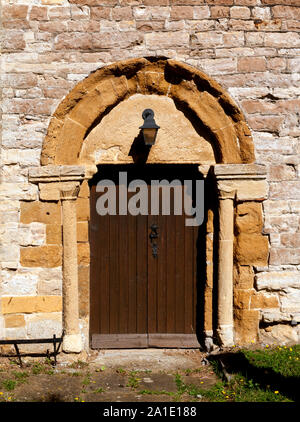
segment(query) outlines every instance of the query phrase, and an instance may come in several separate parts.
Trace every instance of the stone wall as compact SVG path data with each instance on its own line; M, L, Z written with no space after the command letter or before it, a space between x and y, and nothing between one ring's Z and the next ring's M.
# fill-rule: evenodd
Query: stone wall
M244 112L254 140L256 163L268 165L269 198L253 204L243 202L236 207L236 230L245 225L248 231L248 238L240 239L239 248L240 252L255 244L254 237L262 232L270 245L269 256L260 257L255 261L235 266L236 289L234 298L236 322L242 341L299 341L299 327L290 325L291 319L300 322L300 194L299 181L300 41L299 28L300 8L296 0L24 0L2 0L2 130L0 212L0 254L1 268L0 295L0 337L38 337L42 334L61 333L61 213L59 201L39 203L38 186L28 182L28 167L40 166L40 156L50 119L59 104L78 82L97 69L120 60L158 55L165 56L196 67L217 81L230 95ZM88 256L86 204L89 198L84 192L78 202L78 241L81 295L80 315L83 328L87 321L88 309L85 286ZM239 317L244 314L242 328L238 326ZM256 334L260 320L260 338Z

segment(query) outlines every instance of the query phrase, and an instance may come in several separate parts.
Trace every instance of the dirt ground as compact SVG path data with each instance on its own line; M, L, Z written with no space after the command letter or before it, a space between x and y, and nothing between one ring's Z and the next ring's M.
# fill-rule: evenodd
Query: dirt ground
M20 367L17 357L0 357L0 402L175 402L204 401L202 395L192 398L186 393L182 393L178 387L178 373L183 383L209 388L217 382L217 378L212 369L205 359L205 354L197 350L149 349L145 350L112 350L100 351L72 356L62 353L58 354L56 367L44 358L22 357L23 366Z

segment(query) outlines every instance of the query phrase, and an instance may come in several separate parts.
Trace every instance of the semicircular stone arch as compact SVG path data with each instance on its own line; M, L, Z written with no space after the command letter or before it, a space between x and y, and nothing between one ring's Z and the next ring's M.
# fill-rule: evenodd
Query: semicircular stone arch
M123 101L136 94L162 96L169 97L174 103L177 109L183 112L195 127L206 133L206 137L209 141L213 149L216 163L230 164L254 162L254 148L250 130L240 109L223 88L219 84L202 72L191 66L166 58L141 58L123 61L101 68L92 73L85 79L76 85L59 105L51 119L43 145L41 156L41 165L80 164L80 156L85 139L107 114Z

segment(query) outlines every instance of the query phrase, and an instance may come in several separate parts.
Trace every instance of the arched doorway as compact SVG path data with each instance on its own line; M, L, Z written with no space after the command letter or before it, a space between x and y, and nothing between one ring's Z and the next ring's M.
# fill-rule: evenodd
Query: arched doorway
M130 152L139 132L141 113L137 111L137 103L148 109L150 101L157 109L157 119L163 121L156 144L144 161L144 165L150 164L187 164L199 166L200 174L207 178L209 186L216 186L214 198L219 195L220 202L219 211L207 208L206 227L204 237L205 249L213 265L205 270L205 287L203 295L204 318L203 327L207 336L211 338L213 330L213 281L217 279L217 328L221 344L231 344L233 339L233 284L234 204L236 199L244 201L261 201L265 194L264 170L259 166L252 165L254 158L254 150L251 135L242 113L223 88L200 71L190 66L165 58L144 58L119 62L96 71L76 86L57 108L51 120L41 155L41 168L30 174L31 180L38 183L44 199L61 201L63 218L63 241L64 325L66 332L64 347L66 351L79 351L82 347L82 337L88 343L90 329L81 327L88 327L91 315L87 299L90 295L89 280L90 256L90 244L85 232L90 213L90 194L88 182L97 172L101 173L101 165L134 163L136 157ZM245 194L245 183L249 179L255 188L249 195ZM214 233L214 219L218 220L218 232ZM219 240L212 249L213 236ZM224 225L225 213L230 224ZM246 259L243 265L250 265ZM83 312L80 306L85 303ZM181 129L177 130L178 122Z

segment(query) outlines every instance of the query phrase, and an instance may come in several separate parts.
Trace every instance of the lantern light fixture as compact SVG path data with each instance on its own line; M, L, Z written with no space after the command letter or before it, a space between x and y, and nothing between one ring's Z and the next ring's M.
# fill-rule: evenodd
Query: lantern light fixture
M154 119L154 111L151 109L145 109L142 114L142 118L144 119L144 123L140 128L142 131L145 144L146 145L150 145L150 146L154 145L159 127L156 123Z

